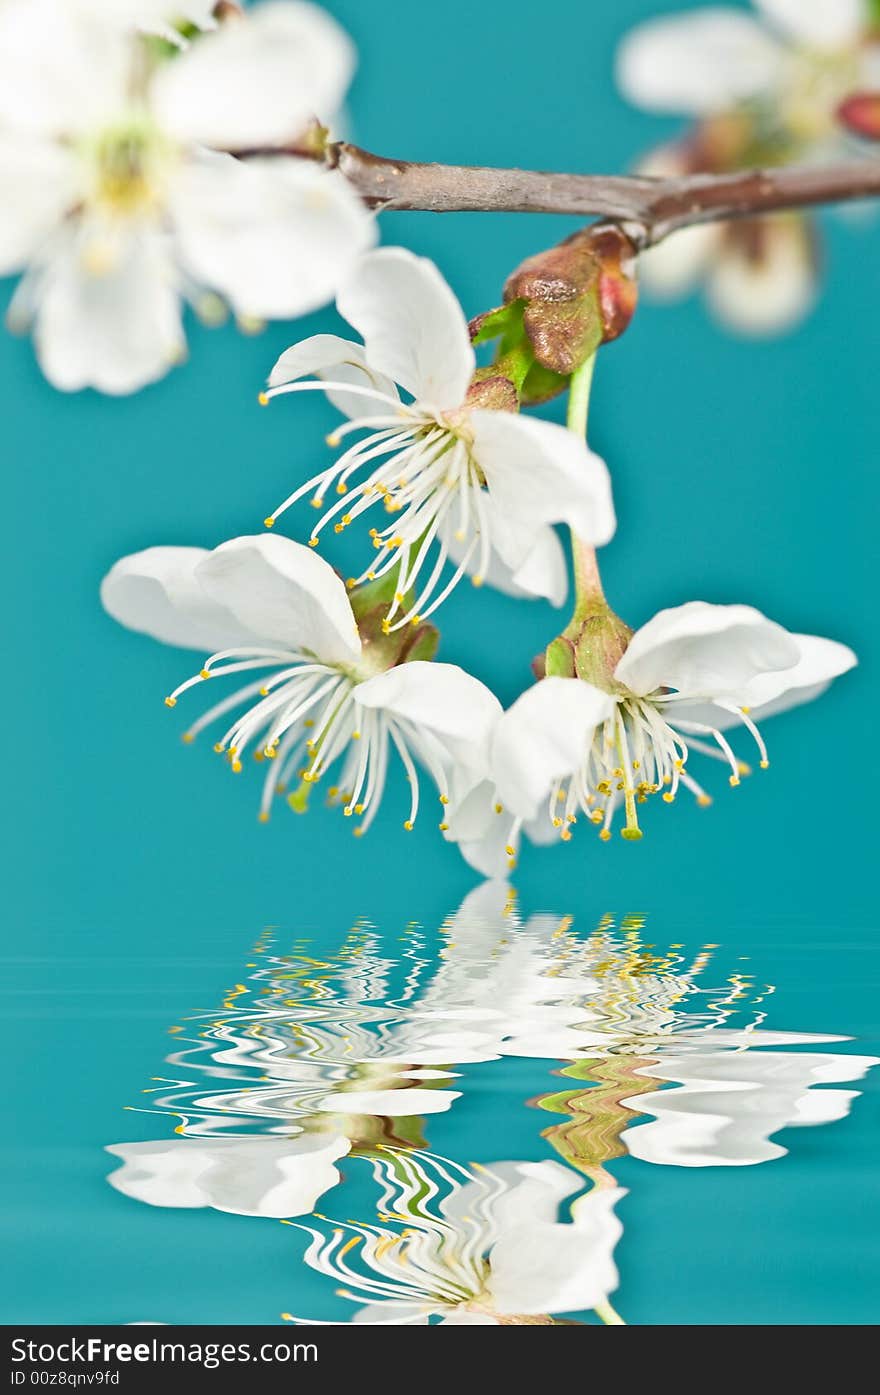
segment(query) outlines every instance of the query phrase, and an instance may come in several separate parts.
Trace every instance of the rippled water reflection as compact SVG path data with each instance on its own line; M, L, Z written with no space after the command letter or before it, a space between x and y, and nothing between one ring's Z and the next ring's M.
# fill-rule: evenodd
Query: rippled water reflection
M688 955L681 944L655 945L640 917L581 928L565 915L522 915L510 887L489 882L473 892L439 930L412 925L402 937L358 923L330 956L306 940L287 946L270 930L257 940L242 975L222 1003L174 1028L174 1050L135 1108L149 1116L149 1140L113 1142L111 1185L135 1201L162 1208L207 1208L254 1218L254 1254L266 1233L256 1218L277 1218L291 1225L291 1321L318 1320L294 1301L322 1276L333 1321L489 1323L548 1323L555 1319L620 1321L627 1309L616 1261L640 1241L626 1232L627 1189L618 1184L619 1160L634 1159L653 1168L739 1168L773 1162L788 1151L775 1137L782 1129L835 1123L848 1113L877 1057L832 1049L847 1038L770 1027L774 987L753 974L723 968L730 957L711 943ZM524 1071L514 1098L506 1072L495 1090L481 1073L477 1113L471 1113L466 1156L444 1156L431 1146L436 1116L467 1107L475 1067L517 1060ZM521 1110L535 1143L528 1158L499 1157L496 1139L508 1130L511 1110ZM629 1169L631 1191L647 1173Z

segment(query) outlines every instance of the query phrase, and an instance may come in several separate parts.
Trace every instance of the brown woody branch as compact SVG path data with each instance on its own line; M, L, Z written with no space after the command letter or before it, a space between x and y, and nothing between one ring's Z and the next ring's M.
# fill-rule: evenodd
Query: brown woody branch
M633 243L641 247L653 245L677 230L695 224L880 196L880 159L862 158L825 166L796 166L746 171L728 175L699 174L667 178L585 175L403 161L377 156L357 146L344 142L328 144L322 151L294 147L285 153L321 159L331 168L338 169L371 207L381 210L421 210L435 212L543 212L598 217L623 225ZM277 154L281 151L236 151L240 156Z

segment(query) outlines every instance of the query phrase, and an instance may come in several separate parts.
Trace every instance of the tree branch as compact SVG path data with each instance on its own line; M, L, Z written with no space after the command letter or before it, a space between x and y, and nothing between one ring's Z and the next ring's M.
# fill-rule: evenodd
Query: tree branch
M345 142L328 145L323 157L328 166L339 170L370 206L382 210L545 212L600 217L623 225L631 239L640 247L652 246L675 231L694 224L753 216L769 212L880 196L880 159L859 159L826 166L800 166L748 171L722 176L701 174L659 179L640 176L596 176L400 161L381 157Z

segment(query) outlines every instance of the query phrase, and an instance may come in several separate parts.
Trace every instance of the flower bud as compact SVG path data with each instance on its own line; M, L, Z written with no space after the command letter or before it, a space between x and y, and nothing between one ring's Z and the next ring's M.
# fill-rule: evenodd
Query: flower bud
M602 599L576 615L563 634L554 639L546 650L539 674L540 659L535 661L536 676L577 677L606 692L613 693L619 690L613 674L630 641L633 631Z
M849 131L856 135L869 140L880 141L880 92L861 92L850 95L838 108L838 118Z
M507 280L504 295L506 305L523 304L523 328L534 352L536 363L550 372L568 378L595 352L598 345L618 337L628 325L636 304L636 286L630 270L635 250L625 234L613 226L599 225L574 234L559 245L526 260Z

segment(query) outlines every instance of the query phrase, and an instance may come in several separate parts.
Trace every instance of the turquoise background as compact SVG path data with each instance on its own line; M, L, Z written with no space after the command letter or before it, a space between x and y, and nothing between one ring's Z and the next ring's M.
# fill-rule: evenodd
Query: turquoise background
M255 397L277 354L293 340L338 324L330 311L253 337L189 325L190 362L131 399L55 393L39 375L29 344L0 336L4 455L5 738L3 820L7 1052L11 1073L8 1209L16 1256L4 1311L11 1320L274 1320L282 1274L294 1274L289 1234L267 1223L265 1271L254 1257L253 1223L210 1213L155 1213L106 1190L101 1144L136 1136L121 1109L160 1066L167 1024L218 999L262 925L274 922L333 946L357 916L395 932L411 918L433 927L476 881L427 816L406 836L403 781L394 781L370 836L357 842L338 813L322 808L257 824L258 772L234 780L205 741L185 750L178 739L186 719L161 702L194 661L118 628L99 609L97 584L117 556L156 543L213 544L252 530L293 485L324 461L332 410L313 395L260 410ZM600 355L591 436L613 472L620 529L601 559L611 603L634 625L685 599L752 603L790 628L838 637L858 650L862 664L819 703L768 724L772 769L729 792L720 766L713 809L648 807L642 844L592 840L525 854L516 881L528 910L572 911L587 929L605 910L647 913L658 940L710 938L755 958L780 991L773 1026L877 1035L875 922L877 637L875 567L880 417L876 407L880 226L823 214L823 299L801 332L774 342L744 342L719 331L696 299L674 309L643 305L629 334ZM362 57L350 104L352 135L370 148L399 157L616 172L677 126L630 111L614 93L610 65L616 39L639 17L687 6L632 0L552 6L447 0L442 8L336 0L328 6L354 37ZM876 1311L876 1236L866 1229L870 1132L877 1093L843 1124L799 1136L797 1157L740 1175L655 1172L639 1192L626 1260L630 1318L643 1321L867 1321ZM382 218L382 237L435 258L470 315L498 303L504 278L520 259L567 234L577 221L534 216L392 214ZM462 587L442 611L442 656L485 679L507 703L529 682L529 660L565 623L552 609ZM494 1156L543 1156L531 1113L521 1108L490 1141ZM478 1094L471 1112L448 1116L430 1137L442 1151L444 1130L471 1127L470 1148L480 1157ZM746 1273L724 1256L763 1255ZM308 511L288 515L290 530L309 527ZM717 1247L705 1254L707 1215Z

